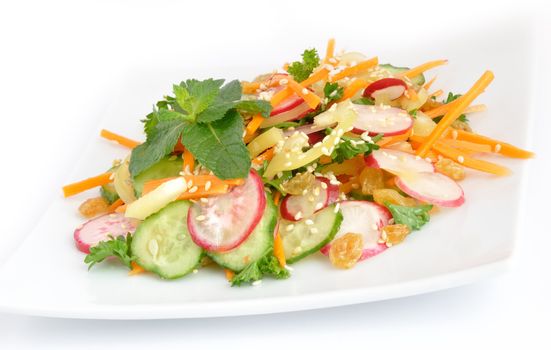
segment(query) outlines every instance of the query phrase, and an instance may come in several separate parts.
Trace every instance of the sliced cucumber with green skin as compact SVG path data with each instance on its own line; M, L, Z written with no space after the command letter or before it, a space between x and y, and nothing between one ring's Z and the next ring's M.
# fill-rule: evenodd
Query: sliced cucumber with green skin
M110 204L114 203L115 201L119 199L119 197L114 187L113 183L109 183L102 186L101 186L100 190L100 194L102 198L103 198Z
M318 212L309 218L296 222L281 219L279 231L282 239L284 251L287 263L291 264L319 250L333 239L340 227L343 217L341 211L335 210L337 205L333 204Z
M235 272L239 272L249 265L264 257L267 253L273 249L273 243L274 231L277 221L277 209L269 195L267 201L267 205L260 222L257 225L253 231L245 241L235 248L227 252L218 253L216 252L207 252L207 255L219 265Z
M193 242L187 228L187 214L190 205L190 201L177 201L168 205L157 213L150 216L139 225L133 236L131 250L136 259L136 263L148 271L154 272L163 278L170 279L181 277L189 273L198 266L203 255L203 250Z
M171 156L172 157L165 158L160 161L144 171L134 178L133 181L134 189L137 197L140 197L143 189L144 183L148 181L158 179L170 177L178 176L182 168L182 161L181 157Z
M403 67L397 67L390 64L382 64L378 66L387 70L392 74L395 75L409 70L411 68ZM419 74L421 75L416 76L411 79L411 82L416 85L421 86L425 83L425 78L423 74Z

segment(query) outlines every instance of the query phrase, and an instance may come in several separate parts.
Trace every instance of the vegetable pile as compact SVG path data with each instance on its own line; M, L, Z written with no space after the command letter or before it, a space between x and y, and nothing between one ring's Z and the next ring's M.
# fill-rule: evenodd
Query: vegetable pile
M466 196L459 183L473 170L500 176L508 175L509 169L482 159L486 153L515 158L531 158L533 153L473 132L468 117L487 108L471 104L489 85L494 77L491 71L484 72L471 88L462 95L450 93L442 100L443 90L432 90L436 77L426 82L424 73L445 64L447 60L434 60L413 68L397 67L356 52L335 53L335 41L330 39L323 59L315 49L304 50L302 59L248 82L217 79L187 80L173 86L172 95L163 97L143 120L145 141L138 142L106 130L101 130L101 136L132 150L127 158L115 161L106 172L62 188L66 197L99 187L101 196L86 199L78 210L89 220L73 232L77 248L87 254L85 262L91 267L109 258L117 259L130 269L131 275L149 272L167 279L179 278L209 264L221 266L232 286L259 284L265 276L281 279L290 277L290 265L318 252L327 256L330 264L337 268L347 269L400 243L413 231L420 230L440 208L462 206Z

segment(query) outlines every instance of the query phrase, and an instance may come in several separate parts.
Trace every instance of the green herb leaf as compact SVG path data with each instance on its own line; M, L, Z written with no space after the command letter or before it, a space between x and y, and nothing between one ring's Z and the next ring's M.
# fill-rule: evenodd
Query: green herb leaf
M335 162L340 163L348 159L350 159L360 154L368 155L374 150L380 149L376 142L382 138L382 134L379 135L372 137L372 143L361 140L355 139L345 136L341 137L342 142L337 145L335 149L331 155L331 157Z
M333 101L337 101L337 100L341 99L344 93L344 88L340 86L337 82L333 83L331 83L327 82L324 87L324 95L327 99L327 104Z
M235 107L236 103L241 97L242 88L240 82L237 80L233 80L222 87L214 100L205 110L198 114L196 120L200 123L207 123L222 119L229 110Z
M250 158L249 153L242 139L243 129L243 121L240 115L234 110L230 110L224 118L211 123L195 123L185 127L182 134L182 143L194 156L201 164L210 170L218 177L222 179L245 178L248 174L250 166Z
M235 106L239 112L244 112L250 114L255 114L259 113L265 118L269 117L272 110L272 106L268 101L260 100L244 100L236 103Z
M250 264L244 269L233 277L231 281L231 286L240 286L244 283L251 283L258 280L261 280L264 276L269 275L277 279L284 279L290 277L289 271L281 267L278 260L270 253L257 261Z
M319 65L320 61L317 51L314 48L309 50L305 50L302 55L302 61L297 61L290 64L287 70L293 77L297 82L301 82L309 77L315 68Z
M212 79L208 79L201 81L194 79L189 79L179 85L174 85L174 92L177 104L193 119L195 119L199 113L203 112L216 98L220 92L220 88L224 82L223 78L216 80Z
M355 104L364 105L373 105L375 104L373 100L370 98L366 97L362 97L358 99L351 101Z
M433 205L422 205L414 207L401 206L388 203L385 204L391 213L394 219L395 223L400 224L404 224L408 226L411 230L418 230L425 224L430 220L430 216L428 212L432 209Z
M131 268L131 262L136 258L132 256L131 247L132 236L128 233L126 237L122 236L114 237L110 236L110 239L106 241L102 241L97 245L90 248L90 253L85 257L84 262L89 265L87 269L91 269L95 264L100 263L109 257L116 257L125 265L129 268Z
M454 101L455 100L462 96L461 94L454 94L450 91L447 96L446 100L442 101L442 103L447 104ZM458 120L465 123L468 123L469 121L465 114L461 114L457 119ZM439 117L433 118L433 122L438 123L444 117L442 116L437 116Z

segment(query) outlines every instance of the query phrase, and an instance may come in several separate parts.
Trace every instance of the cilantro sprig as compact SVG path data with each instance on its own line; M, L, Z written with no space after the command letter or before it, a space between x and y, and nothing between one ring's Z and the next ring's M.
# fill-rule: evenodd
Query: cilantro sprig
M341 138L341 142L335 148L335 149L331 155L332 160L338 163L342 163L344 161L352 158L360 154L368 155L374 150L380 149L376 142L382 138L382 133L373 137L372 138L372 142L368 142L361 140L356 139L343 135ZM330 133L331 129L327 129L325 133Z
M224 79L211 79L201 80L190 79L173 86L174 96L168 96L158 102L152 113L148 114L143 121L147 140L132 151L129 169L132 176L135 177L173 151L175 145L180 140L199 162L221 179L246 177L250 167L250 158L242 137L244 125L240 113L249 114L259 113L267 118L271 111L271 106L267 101L257 100L241 101L242 90L240 82L235 79L224 85Z
M401 206L389 203L385 203L386 207L388 208L397 224L404 224L408 226L411 230L418 230L430 220L430 216L428 212L432 209L433 205L423 205L412 207L405 206Z
M277 279L285 279L291 276L288 270L280 266L279 261L270 253L257 261L250 264L232 278L231 283L232 286L238 286L260 280L266 275L269 275Z
M287 70L290 75L298 82L301 82L308 78L316 67L320 65L320 59L316 50L317 49L306 49L302 54L302 61L296 61L290 64Z
M454 94L451 92L449 92L446 99L441 103L447 104L457 99L463 95L459 94ZM469 121L465 114L462 114L456 119L462 122L468 123ZM438 123L443 117L444 116L439 116L435 118L434 117L434 122Z
M100 263L109 257L116 257L118 260L129 268L131 268L131 262L136 259L134 258L131 252L131 245L132 237L129 232L126 237L122 236L114 237L111 236L109 240L102 241L97 245L90 248L90 253L85 258L84 263L89 264L88 269L91 269L95 264Z

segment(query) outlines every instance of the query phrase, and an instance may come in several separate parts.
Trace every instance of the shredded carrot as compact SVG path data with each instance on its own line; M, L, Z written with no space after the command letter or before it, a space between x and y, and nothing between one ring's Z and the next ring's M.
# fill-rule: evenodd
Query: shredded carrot
M125 205L124 204L123 200L119 198L111 204L108 208L108 212L111 213L115 212L117 208L123 205Z
M487 108L485 104L480 104L476 105L472 105L465 109L464 114L469 114L479 112L483 112L487 110Z
M315 109L321 102L320 98L314 93L301 85L292 79L289 79L288 86L310 106L310 108L311 108Z
M331 76L329 76L329 80L332 82L340 80L344 78L356 75L362 73L375 66L378 65L378 57L376 57L360 62L353 66L345 68L339 72Z
M113 173L107 172L94 177L88 178L84 180L64 186L62 189L65 197L69 197L80 193L90 189L110 183L112 180Z
M115 209L115 212L118 213L125 213L127 206L128 205L124 204L120 206Z
M241 83L243 94L254 94L260 87L261 83L259 82L247 82L243 81Z
M130 139L120 135L114 133L105 129L101 129L100 136L106 139L117 142L119 144L129 148L134 148L140 144L140 142Z
M410 78L410 79L415 77L430 69L434 68L438 66L446 64L449 61L445 60L434 60L436 61L431 61L411 69L403 73L402 76Z
M276 206L278 206L280 201L281 195L282 194L278 191L276 191L273 198L273 201Z
M494 77L493 73L490 71L486 71L476 83L471 87L467 93L456 100L458 102L447 112L428 137L425 143L421 144L417 150L417 154L422 157L425 156L430 149L434 144L446 130L462 113L472 102L477 96L481 94L484 90L492 81Z
M197 187L196 192L191 192L187 191L183 193L179 199L193 199L205 197L210 195L221 194L228 192L230 186L236 186L240 185L245 181L242 179L238 179L222 180L213 175L185 175L183 177L187 183L191 184L190 188ZM144 183L142 194L144 195L150 192L162 184L176 178L171 176L170 178L166 178L151 180Z
M370 84L366 81L362 79L355 79L349 86L345 88L342 98L338 102L343 101L351 98L356 95L357 92L365 88Z
M231 282L233 278L235 275L235 274L232 270L226 269L224 269L225 276L228 282Z
M441 89L435 91L430 94L429 95L428 97L429 99L433 97L437 97L443 94L443 90Z
M458 101L458 99L446 104L443 104L430 110L424 112L424 114L434 119L435 118L443 115L449 111L453 106L457 105Z
M534 157L534 153L517 147L507 143L481 135L461 130L454 130L457 134L457 139L476 143L489 145L493 151L502 155L513 158L521 158L525 159Z
M274 151L273 147L265 151L261 154L252 160L252 163L256 165L261 165L265 162L263 161L268 161L272 159L274 155Z
M286 265L286 260L281 236L279 232L277 232L274 237L274 244L273 251L274 255L277 259L281 267L284 268Z
M472 142L454 139L444 139L440 141L449 146L460 150L465 152L482 153L489 153L493 151L490 145L474 143Z
M284 73L279 75L275 74L263 81L259 82L241 82L242 89L244 94L252 94L256 93L258 89L268 88L272 87L279 86L279 81L285 77Z
M410 136L412 132L411 131L402 134L391 136L384 137L376 143L380 146L383 147L391 145L401 141L407 141Z
M417 101L419 97L418 96L417 92L414 89L410 88L407 91L407 96L409 96L409 100L413 101Z
M430 88L436 80L437 78L437 76L434 76L431 80L426 83L423 87L425 90L429 90Z
M322 165L328 164L332 163L332 159L331 157L326 155L322 155L319 159L319 163Z
M301 86L305 88L319 81L327 79L329 71L325 68L321 68L314 72L305 80L300 83ZM293 95L293 91L290 87L286 87L273 95L270 101L273 108L278 105L286 99Z
M467 167L477 170L501 176L507 175L511 172L506 168L497 164L473 158L465 154L460 151L446 145L442 142L438 142L434 144L434 150L440 154L453 160Z
M244 137L245 143L247 143L251 141L254 137L255 133L258 129L264 120L265 118L260 114L256 114L247 125L245 129L246 133Z
M323 61L324 63L328 63L331 58L333 58L334 54L335 46L335 40L334 38L330 38L327 44L326 53L325 57Z
M132 270L127 274L131 276L135 275L140 274L146 271L143 267L139 266L135 261L132 261L131 264Z
M183 164L183 168L184 172L186 171L193 172L194 170L195 164L195 160L193 155L188 149L184 149L184 151L182 154Z

